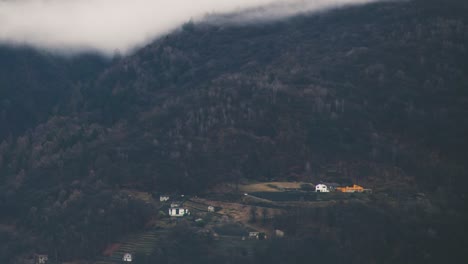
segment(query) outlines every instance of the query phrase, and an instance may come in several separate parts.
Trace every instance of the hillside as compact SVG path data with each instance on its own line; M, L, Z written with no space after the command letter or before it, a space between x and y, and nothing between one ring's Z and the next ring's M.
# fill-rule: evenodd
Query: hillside
M468 139L468 8L463 1L404 1L373 4L296 17L275 23L236 25L186 23L180 30L154 42L130 56L115 60L109 65L93 56L74 59L76 64L59 59L0 50L1 58L7 57L15 67L4 67L15 73L0 78L2 124L12 124L11 120L22 120L23 124L0 127L0 210L0 223L15 229L0 234L0 259L7 261L32 250L55 251L61 260L83 259L97 255L112 241L143 228L155 209L138 199L128 198L122 189L133 189L148 192L178 192L202 196L225 182L285 180L309 182L352 181L375 189L392 198L387 203L378 198L370 206L337 204L330 209L308 211L299 217L295 211L277 220L279 226L291 229L291 219L301 219L295 238L289 245L273 244L262 253L266 263L276 263L275 251L290 254L308 250L309 245L327 249L322 258L334 256L334 264L346 259L356 263L431 263L442 259L447 249L452 260L459 260L467 240L461 224L467 219L466 202ZM319 222L335 219L326 240L315 238L309 216ZM423 193L425 203L410 203L404 198ZM376 246L371 253L356 253L370 245ZM340 246L347 249L336 256Z
M30 49L25 47L12 47L0 45L0 121L2 125L0 129L0 142L10 137L16 138L46 120L55 113L63 113L63 105L69 101L75 87L88 82L96 76L103 69L110 64L109 60L94 54L88 54L77 57L64 57Z

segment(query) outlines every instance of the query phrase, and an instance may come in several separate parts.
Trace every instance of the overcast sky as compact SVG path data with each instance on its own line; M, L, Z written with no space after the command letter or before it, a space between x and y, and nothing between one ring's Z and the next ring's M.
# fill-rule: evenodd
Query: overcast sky
M235 12L245 12L246 16L238 16L245 20L251 16L253 20L279 18L305 12L310 12L350 4L359 4L371 2L376 0L166 0L36 0L0 0L0 43L25 44L40 48L65 51L96 50L110 55L116 50L125 53L179 27L189 20L200 21L208 14L221 14ZM255 12L246 12L259 7Z

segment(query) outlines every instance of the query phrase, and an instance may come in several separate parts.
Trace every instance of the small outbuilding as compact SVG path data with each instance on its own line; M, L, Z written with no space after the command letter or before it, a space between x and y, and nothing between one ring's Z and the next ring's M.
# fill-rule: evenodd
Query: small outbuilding
M215 207L213 206L208 206L208 212L215 212Z
M182 203L177 201L175 201L171 203L171 208L176 208L181 207Z
M257 238L259 234L259 232L249 232L249 238L253 238L257 239Z
M123 262L131 262L133 261L133 257L132 254L128 253L125 253L122 259Z
M165 202L170 200L170 196L168 195L160 195L160 202Z
M47 264L48 262L48 255L46 255L36 254L35 257L35 264Z
M280 230L276 229L278 230L275 230L275 236L278 238L283 238L285 234L284 231Z
M249 239L252 239L263 240L267 239L267 237L265 233L261 232L249 232Z

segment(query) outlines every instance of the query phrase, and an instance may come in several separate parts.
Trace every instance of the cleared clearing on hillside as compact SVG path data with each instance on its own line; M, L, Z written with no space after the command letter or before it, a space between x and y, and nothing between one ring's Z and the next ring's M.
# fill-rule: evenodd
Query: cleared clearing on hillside
M240 186L240 190L247 193L254 192L281 192L290 189L301 189L301 185L306 185L311 183L301 182L266 182L264 183L260 183L248 184Z

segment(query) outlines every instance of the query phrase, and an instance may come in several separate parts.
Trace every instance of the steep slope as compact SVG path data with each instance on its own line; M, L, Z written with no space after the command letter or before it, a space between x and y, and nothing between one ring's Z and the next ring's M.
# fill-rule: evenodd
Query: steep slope
M14 138L22 134L26 131L47 120L52 114L60 111L64 104L69 101L75 87L92 79L109 64L108 60L97 55L91 54L66 58L59 56L33 50L23 47L13 47L0 45L0 123L0 141L10 136Z
M381 4L336 11L330 14L300 17L282 23L231 27L187 24L182 31L152 44L104 72L92 86L78 89L71 105L81 106L79 114L65 117L54 117L24 138L35 152L27 160L34 170L19 166L11 169L14 174L23 169L52 183L61 178L57 172L65 170L69 179L80 179L91 169L106 182L147 186L159 189L193 191L203 189L216 182L235 179L239 175L249 178L303 177L317 181L326 178L327 165L346 177L364 182L381 180L381 174L419 180L419 185L434 189L448 178L435 175L439 165L456 171L467 150L466 89L466 20L459 14L433 9L431 4L413 3Z
M128 209L142 217L124 231L136 229L147 216L146 208L140 204L130 207L124 198L117 195L119 187L131 187L151 191L177 191L200 193L221 182L237 181L241 178L264 180L276 178L310 181L332 181L344 178L391 194L426 192L452 210L456 224L467 217L461 212L466 206L467 167L465 163L468 146L468 89L467 57L468 33L467 6L459 0L442 5L437 0L375 4L300 17L277 23L233 26L206 24L187 24L180 31L163 38L109 67L90 84L78 86L65 108L16 140L4 141L0 146L1 206L11 219L35 215L18 224L45 237L49 231L60 234L46 242L45 247L60 246L69 258L81 256L92 248L103 247L110 231L99 230L99 226L114 223L110 228L115 231L130 219L112 217ZM69 215L77 211L86 213L88 225ZM77 238L81 242L71 250L66 250ZM106 203L111 204L111 210L100 211ZM382 216L374 212L377 220Z

